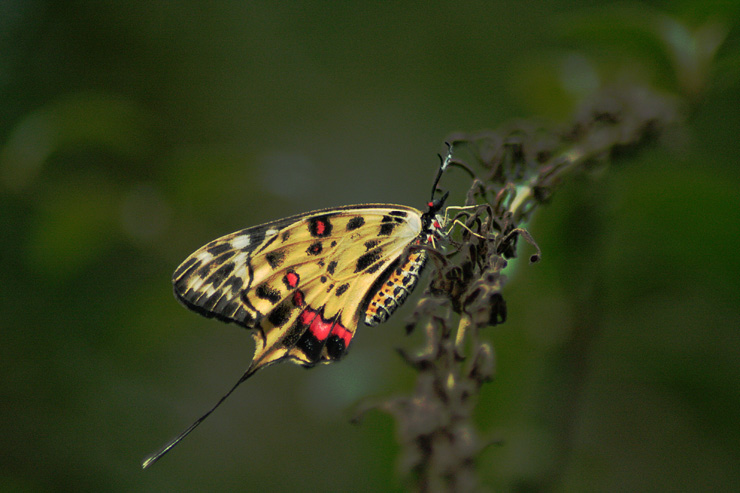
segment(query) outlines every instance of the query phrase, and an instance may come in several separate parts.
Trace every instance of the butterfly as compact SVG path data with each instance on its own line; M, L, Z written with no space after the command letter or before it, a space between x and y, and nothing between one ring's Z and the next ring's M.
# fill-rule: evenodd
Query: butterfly
M434 198L438 181L451 160L452 148L449 144L448 155L441 162L425 213L408 206L384 204L353 205L304 213L238 231L212 241L191 254L175 271L172 279L176 298L188 308L204 316L235 323L251 330L256 346L252 362L237 383L205 414L160 450L146 459L141 466L147 468L169 451L211 414L238 386L262 368L287 359L307 367L339 360L345 355L361 322L371 327L385 321L405 300L417 283L428 256L426 248L435 246L435 241L444 237L445 219L439 215L448 194Z

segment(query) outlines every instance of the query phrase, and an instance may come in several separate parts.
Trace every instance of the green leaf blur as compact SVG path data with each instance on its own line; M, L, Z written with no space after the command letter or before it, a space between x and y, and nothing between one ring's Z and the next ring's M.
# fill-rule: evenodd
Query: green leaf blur
M516 118L566 121L579 103L600 88L621 83L644 84L683 100L687 124L655 145L621 157L608 171L569 182L528 227L544 253L536 266L517 265L507 288L508 322L488 332L496 352L496 379L484 388L477 411L479 429L502 443L485 450L477 467L485 485L496 490L630 491L727 490L740 485L740 280L740 263L734 253L740 238L740 110L740 9L732 2L635 2L627 4L594 1L377 3L359 2L121 2L9 0L0 3L0 301L1 429L0 491L394 491L407 486L397 474L398 447L391 417L370 412L359 427L348 422L358 401L405 392L415 378L394 349L415 347L422 336L402 334L408 305L380 328L361 327L346 361L309 371L283 364L258 374L161 462L143 472L139 462L201 415L236 381L251 359L253 343L245 330L194 315L173 300L171 272L191 252L219 235L303 211L353 203L390 202L423 208L447 133L492 128ZM464 202L465 177L453 171L441 181L453 206Z

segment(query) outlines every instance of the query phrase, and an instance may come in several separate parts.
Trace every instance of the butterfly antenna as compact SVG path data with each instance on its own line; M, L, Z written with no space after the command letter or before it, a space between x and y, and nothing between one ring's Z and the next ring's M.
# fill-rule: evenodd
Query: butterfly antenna
M176 437L167 443L162 449L146 458L142 463L142 468L146 469L156 462L174 447L199 425L234 392L236 388L254 374L262 366L256 366L252 365L237 382L212 408Z
M431 201L434 201L434 195L437 189L438 183L442 175L449 165L452 159L453 146L449 143L445 142L448 148L448 152L445 158L438 154L440 161L440 166L433 184L432 190Z

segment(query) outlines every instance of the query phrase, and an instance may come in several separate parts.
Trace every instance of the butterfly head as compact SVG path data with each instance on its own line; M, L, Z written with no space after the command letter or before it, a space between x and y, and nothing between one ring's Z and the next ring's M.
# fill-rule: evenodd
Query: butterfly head
M442 215L438 214L442 208L450 192L445 192L439 199L434 198L440 178L452 161L452 154L453 148L450 143L445 142L448 148L446 158L439 155L440 163L432 188L431 200L427 203L428 209L422 216L423 231L425 235L424 241L433 245L435 238L446 238L444 228L446 220Z
M444 232L445 220L443 216L439 214L450 192L445 192L443 196L437 199L431 200L428 204L428 209L422 216L422 221L424 232L426 236L425 241L433 245L436 238L444 238L445 236Z

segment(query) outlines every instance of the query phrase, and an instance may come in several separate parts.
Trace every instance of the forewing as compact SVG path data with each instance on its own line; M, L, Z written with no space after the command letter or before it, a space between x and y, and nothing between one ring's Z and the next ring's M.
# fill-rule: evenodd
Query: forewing
M191 309L207 317L216 317L224 321L237 323L248 328L253 328L256 314L254 310L245 305L240 298L249 285L248 270L252 253L271 240L280 230L296 222L293 217L241 230L219 238L205 245L189 256L174 272L172 281L176 298Z

